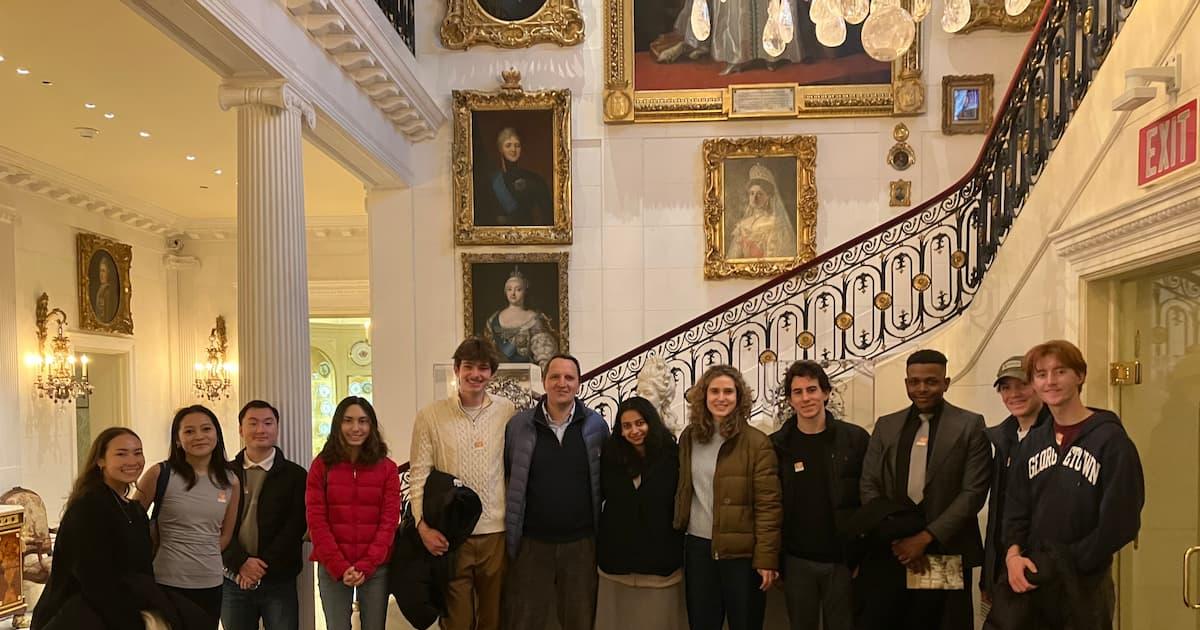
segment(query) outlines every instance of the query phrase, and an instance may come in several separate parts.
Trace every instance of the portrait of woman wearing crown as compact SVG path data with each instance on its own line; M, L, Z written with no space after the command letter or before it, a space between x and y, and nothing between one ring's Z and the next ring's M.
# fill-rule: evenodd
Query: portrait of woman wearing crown
M726 259L792 258L796 255L796 232L794 224L781 197L774 172L760 161L750 165L745 187L729 187L727 194L731 196L744 192L745 197L736 204L731 204L726 207L741 209L732 213L732 222L727 222Z
M559 343L550 319L545 313L527 307L525 302L530 283L526 276L514 265L504 284L504 294L507 306L491 314L486 321L484 336L492 340L508 362L535 363L544 369L546 361L559 351Z

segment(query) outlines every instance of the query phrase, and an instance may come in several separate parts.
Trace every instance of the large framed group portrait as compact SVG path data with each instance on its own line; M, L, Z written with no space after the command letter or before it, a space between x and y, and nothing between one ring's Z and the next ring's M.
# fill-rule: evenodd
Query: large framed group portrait
M570 148L570 90L522 91L518 73L506 74L504 87L498 91L453 91L454 131L452 163L455 222L455 243L459 245L498 244L569 244L572 240Z
M544 369L549 359L556 354L568 352L568 253L564 252L503 254L487 253L462 253L464 332L466 336L477 335L493 340L502 356L502 363L533 363Z
M704 276L709 279L769 277L783 273L813 258L816 253L816 227L818 203L815 181L816 155L816 137L809 135L792 136L706 139L703 144L705 177L704 212L705 249Z
M130 272L132 256L132 249L130 245L89 233L78 233L76 241L77 257L77 278L80 327L84 330L133 335L133 324L130 306L132 287Z
M843 44L831 47L818 43L807 0L605 0L606 16L604 114L606 123L662 122L772 117L844 117L910 115L925 111L925 87L922 79L921 24L908 50L890 63L868 57L861 42L862 25L847 25ZM772 23L791 37L770 36ZM898 0L910 9L912 0Z
M504 48L525 48L541 43L552 43L561 46L577 45L584 40L584 22L576 0L447 0L447 11L440 28L441 41L445 48L463 50L483 44Z

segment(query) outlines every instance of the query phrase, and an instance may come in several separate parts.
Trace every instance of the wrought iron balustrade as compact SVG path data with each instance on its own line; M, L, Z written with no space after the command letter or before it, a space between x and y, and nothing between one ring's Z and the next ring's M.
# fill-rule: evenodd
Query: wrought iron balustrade
M1137 0L1051 0L1044 9L977 160L965 176L947 190L901 216L585 374L580 396L610 420L619 400L634 395L637 374L651 355L665 360L675 380L677 402L710 365L725 363L740 368L755 391L754 419L760 423L773 416L780 379L791 361L802 358L827 362L831 378L948 322L969 306L1030 191Z
M415 23L414 0L374 0L378 6L394 27L407 48L415 55Z

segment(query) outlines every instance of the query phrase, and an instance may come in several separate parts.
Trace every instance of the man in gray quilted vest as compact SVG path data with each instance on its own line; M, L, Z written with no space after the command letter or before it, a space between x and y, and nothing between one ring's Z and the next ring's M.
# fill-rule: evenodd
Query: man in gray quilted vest
M515 415L506 427L504 461L508 485L506 505L507 549L513 560L506 578L504 603L507 628L518 630L545 628L555 603L561 630L592 630L597 590L595 539L601 510L599 453L610 432L606 420L576 397L580 387L580 365L571 355L556 355L548 361L543 379L546 394L534 408Z

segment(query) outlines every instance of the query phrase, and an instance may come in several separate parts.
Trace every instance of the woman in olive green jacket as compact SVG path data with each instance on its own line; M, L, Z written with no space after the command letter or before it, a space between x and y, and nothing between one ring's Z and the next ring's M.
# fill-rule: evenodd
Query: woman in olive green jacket
M692 630L720 630L727 619L729 630L762 630L765 607L765 593L777 579L781 536L782 508L776 456L768 436L748 424L752 397L739 370L722 364L707 370L689 396L689 424L679 439L680 477L676 496L674 526L685 531L685 582L689 624Z

